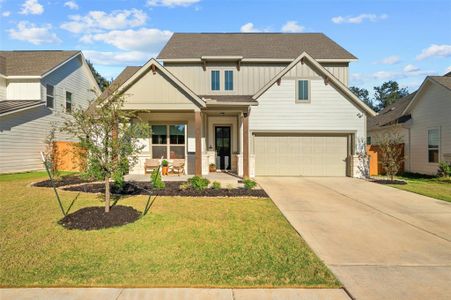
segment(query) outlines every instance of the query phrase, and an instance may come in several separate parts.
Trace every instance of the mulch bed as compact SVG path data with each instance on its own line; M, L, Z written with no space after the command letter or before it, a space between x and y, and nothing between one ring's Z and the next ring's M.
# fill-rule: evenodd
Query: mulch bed
M164 190L153 190L151 186L150 182L126 182L123 188L120 189L111 184L111 191L113 194L124 195L149 195L149 191L152 195L167 196L203 197L265 197L263 198L269 197L263 189L256 189L248 190L243 188L223 189L212 189L210 188L200 191L192 189L181 189L178 187L185 182L165 182L166 186ZM88 183L64 188L64 190L85 192L92 193L104 193L105 189L105 185L102 183Z
M134 222L141 216L141 212L138 211L131 207L118 205L120 206L111 206L110 212L106 213L104 207L86 207L79 210L66 216L57 223L68 229L91 230L95 230L119 226Z
M407 183L407 182L400 180L393 180L393 181L386 179L372 179L371 182L373 182L386 185L387 184L402 185L406 185Z
M94 180L87 179L83 179L76 175L66 175L57 180L54 180L56 188L57 187L84 183L93 182ZM52 184L50 180L48 180L50 179L35 183L34 182L33 186L40 187L52 187Z

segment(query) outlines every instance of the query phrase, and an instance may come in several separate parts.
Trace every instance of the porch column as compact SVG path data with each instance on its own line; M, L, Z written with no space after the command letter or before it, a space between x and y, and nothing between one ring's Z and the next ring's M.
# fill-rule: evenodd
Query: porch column
M201 176L202 174L202 149L201 144L202 140L201 133L202 120L201 113L200 111L195 111L195 175L197 176Z
M249 115L250 114L246 113L243 116L243 177L248 179L249 175Z

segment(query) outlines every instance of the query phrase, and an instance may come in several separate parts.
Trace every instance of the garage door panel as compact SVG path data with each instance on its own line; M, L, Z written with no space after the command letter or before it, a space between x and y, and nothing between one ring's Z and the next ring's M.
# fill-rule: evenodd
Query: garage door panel
M310 135L298 136L288 136L279 135L275 136L266 135L256 136L254 138L256 176L346 176L347 136L314 136Z

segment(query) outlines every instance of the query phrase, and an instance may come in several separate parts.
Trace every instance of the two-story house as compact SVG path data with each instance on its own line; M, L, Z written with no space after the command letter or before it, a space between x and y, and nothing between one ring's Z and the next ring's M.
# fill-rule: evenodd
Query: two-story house
M61 124L64 117L75 107L87 107L96 94L100 94L100 90L81 52L77 51L0 51L0 173L34 170L43 168L40 156L40 152L45 150L45 141L51 130L53 125ZM56 140L68 140L72 138L57 132Z
M139 163L131 173L143 173L145 158L185 159L187 174L208 174L209 164L214 163L219 170L230 170L244 177L269 176L360 176L363 169L356 154L359 148L364 149L366 134L366 117L375 113L348 90L348 63L357 60L354 56L323 34L317 33L298 33L294 34L274 33L175 33L157 57L138 67L127 67L118 77L113 85L126 95L125 109L134 111L140 119L150 123L152 131L150 136L141 140L144 147Z

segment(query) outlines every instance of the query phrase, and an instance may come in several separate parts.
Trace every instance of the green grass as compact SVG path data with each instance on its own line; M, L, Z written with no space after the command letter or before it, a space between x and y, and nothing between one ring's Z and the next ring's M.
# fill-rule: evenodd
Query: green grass
M403 176L397 176L396 178L406 181L408 183L405 185L389 185L391 186L400 189L420 194L426 196L446 201L451 202L451 179L447 179L434 177L430 176L424 176L416 174L406 174Z
M29 187L30 182L45 178L44 174L35 172L16 175L0 175L0 231L0 286L119 286L226 287L340 287L339 282L296 233L270 199L224 198L201 198L163 197L157 199L148 214L134 223L125 226L95 231L67 230L56 223L62 217L52 189ZM71 211L88 206L103 206L97 195L81 193ZM148 198L142 196L121 198L119 204L132 206L142 211ZM78 193L61 191L61 195L66 208Z

